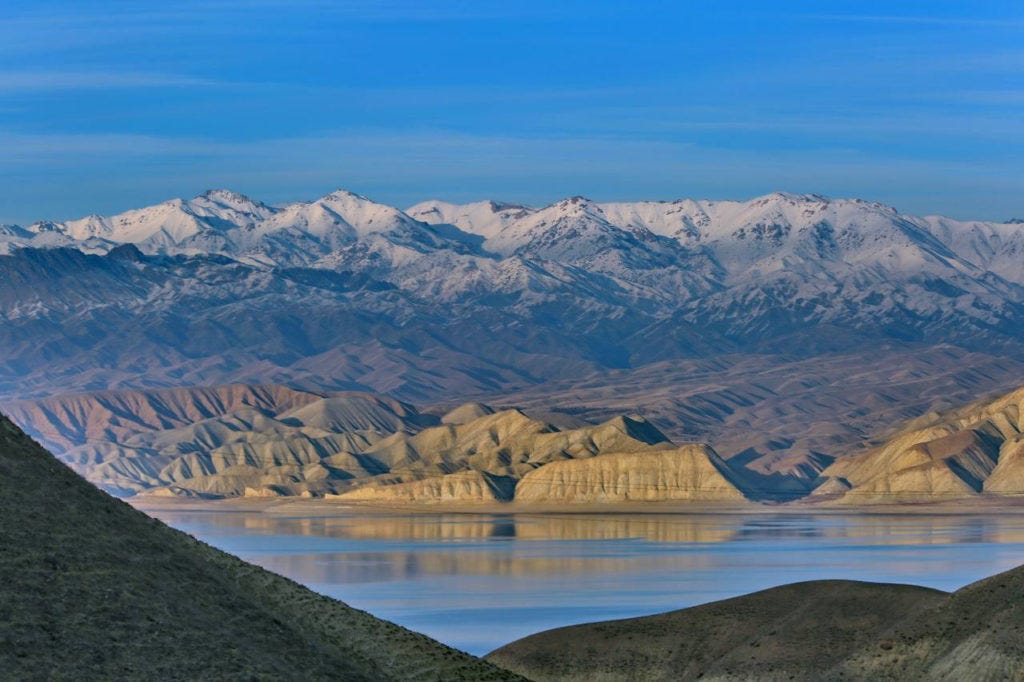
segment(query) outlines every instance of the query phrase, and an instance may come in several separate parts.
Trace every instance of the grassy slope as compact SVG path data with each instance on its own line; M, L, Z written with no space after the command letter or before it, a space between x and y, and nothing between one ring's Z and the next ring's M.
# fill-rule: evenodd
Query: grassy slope
M821 673L870 642L881 628L904 614L942 599L944 593L913 587L882 586L842 581L824 581L789 585L737 598L654 616L575 626L534 635L506 646L489 655L492 660L538 680L661 679L695 679L702 676L755 675L766 679L775 674L785 680L797 669L812 669Z
M919 587L839 581L820 581L788 585L728 600L654 616L561 628L524 638L489 654L487 659L538 680L1024 680L1024 568L1019 568L967 587L951 595Z
M927 611L922 617L907 619L896 627L881 652L862 651L847 662L843 670L858 671L865 677L877 679L884 675L893 679L994 680L1024 680L1024 567L1019 567L962 588L943 601L937 609Z
M15 679L208 679L495 680L515 677L484 662L429 639L312 592L291 581L245 563L167 527L92 487L56 460L4 418L0 421L0 676Z

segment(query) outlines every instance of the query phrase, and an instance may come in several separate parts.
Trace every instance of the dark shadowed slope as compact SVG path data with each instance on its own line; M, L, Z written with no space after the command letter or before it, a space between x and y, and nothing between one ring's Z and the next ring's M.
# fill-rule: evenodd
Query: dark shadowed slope
M908 614L939 603L944 593L914 587L866 584L841 581L824 581L789 585L736 598L654 616L574 626L537 634L507 645L487 656L490 660L539 680L663 680L708 678L760 678L823 675L853 653L873 643L881 630Z
M821 581L793 584L732 599L660 615L576 626L540 633L512 643L488 655L488 660L538 680L968 680L1024 680L1024 568L1019 568L948 594L920 587L839 581Z
M175 531L95 489L64 466L4 418L0 417L0 674L9 679L203 679L463 680L510 679L510 674L432 640L312 592L295 583L248 564Z

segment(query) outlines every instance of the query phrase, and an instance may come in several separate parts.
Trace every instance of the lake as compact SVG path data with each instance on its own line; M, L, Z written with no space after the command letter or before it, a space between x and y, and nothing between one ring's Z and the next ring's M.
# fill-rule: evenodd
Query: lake
M246 560L293 579L310 588L474 654L482 654L525 635L568 624L649 614L708 602L790 582L830 578L909 583L950 590L1024 563L1024 516L771 514L647 515L518 514L514 515L357 513L326 516L283 516L257 511L188 511L161 509L147 511L168 524Z

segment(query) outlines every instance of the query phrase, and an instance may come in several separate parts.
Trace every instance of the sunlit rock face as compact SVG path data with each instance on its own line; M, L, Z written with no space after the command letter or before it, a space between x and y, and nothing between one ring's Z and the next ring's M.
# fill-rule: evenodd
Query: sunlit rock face
M824 470L825 482L814 496L843 504L858 504L909 501L937 501L980 496L997 497L1024 493L1024 460L1022 447L1024 388L996 399L977 402L943 414L928 414L910 422L887 442L860 455L839 461Z
M286 496L329 497L350 501L511 502L517 480L529 472L559 460L595 457L602 454L656 451L672 447L667 438L642 417L626 416L572 428L561 428L514 409L498 410L482 404L464 405L441 416L418 411L414 406L375 394L352 392L319 394L280 387L232 385L199 389L160 389L148 391L113 391L11 403L9 412L61 458L98 486L119 495L270 498Z
M716 501L742 502L747 498L728 478L728 467L711 449L703 445L691 445L677 449L643 453L611 454L584 459L556 462L529 473L516 485L515 500L523 502L607 503L622 502Z

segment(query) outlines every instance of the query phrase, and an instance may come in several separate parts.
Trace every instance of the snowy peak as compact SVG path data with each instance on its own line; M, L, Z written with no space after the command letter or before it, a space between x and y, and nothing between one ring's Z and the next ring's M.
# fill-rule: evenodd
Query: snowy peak
M255 200L243 194L226 189L209 189L194 198L192 202L197 202L202 200L206 201L237 210L257 208L266 208L265 204Z
M298 231L322 239L331 239L350 242L367 235L421 229L425 226L399 210L345 190L336 190L314 201L293 203L278 210L261 224L256 232L261 236L280 230Z
M837 266L847 272L851 266L869 264L886 270L912 268L924 261L943 261L950 254L940 243L890 207L860 200L832 199L814 194L796 194L777 192L744 202L683 200L667 204L650 202L605 205L605 215L615 223L643 226L660 235L672 237L688 247L706 249L733 277L748 274L756 276L787 271L826 272Z
M943 280L962 290L964 277L975 278L986 272L1024 285L1024 231L1017 224L956 221L939 217L918 218L901 215L893 207L858 199L834 199L815 194L776 192L744 201L684 200L600 203L578 195L538 208L490 200L461 204L428 200L404 211L341 188L317 199L276 208L228 189L211 189L189 200L173 200L111 216L94 215L61 223L37 223L24 230L7 226L0 234L4 254L19 246L74 246L86 252L105 252L119 244L135 244L144 253L213 253L267 266L296 266L351 270L447 292L496 287L506 294L511 282L535 279L507 275L511 271L542 273L547 282L559 268L575 268L582 275L608 278L631 295L687 299L718 287L760 286L767 280L798 281L810 277L837 283L852 278L861 286L896 279ZM509 260L500 269L494 258Z
M780 191L776 191L765 195L757 197L746 202L742 202L756 207L771 206L780 206L799 207L809 205L815 205L828 204L834 201L830 198L816 193L809 193L803 194Z
M155 205L110 216L92 215L81 219L55 224L54 229L75 240L101 239L117 243L132 243L149 252L163 252L181 250L188 252L221 251L227 247L228 240L223 234L240 227L251 226L272 216L276 210L239 194L225 190L211 190L187 201L176 198Z
M589 268L614 276L622 275L626 269L639 268L646 269L666 267L672 264L683 265L688 259L681 244L670 238L660 237L640 222L616 223L610 219L603 206L584 197L577 196L565 199L533 212L511 223L485 241L485 247L497 253L509 254L513 253L532 258L541 258Z
M354 192L342 188L338 188L324 196L319 200L327 202L354 202L362 204L370 204L383 206L383 204L378 204L364 196Z
M554 203L537 211L537 215L542 215L546 221L553 221L566 218L585 219L596 221L611 225L607 218L601 205L596 203L585 197L579 196L574 196Z
M576 211L582 211L595 206L592 200L580 195L566 198L551 204L548 208L556 207L560 210L569 212Z
M416 219L429 224L444 224L453 225L467 233L484 237L485 239L494 237L511 224L534 213L537 209L515 204L488 200L461 205L433 200L414 205L407 210L407 214Z
M188 203L180 199L173 199L153 206L132 210L110 217L92 215L84 219L69 221L63 224L64 232L75 239L86 239L90 237L98 237L120 243L132 243L149 247L155 250L163 250L211 228L196 215Z
M189 209L195 214L203 217L223 221L226 228L250 225L265 219L274 214L276 210L245 195L223 189L212 189L200 194L188 202Z
M901 216L892 206L855 199L834 199L815 194L776 192L746 201L595 202L581 196L567 198L540 209L508 209L492 201L461 205L435 201L415 205L408 212L427 222L451 224L485 238L484 247L490 252L558 262L625 280L653 284L653 275L638 274L638 269L650 273L668 268L715 279L724 284L784 277L860 278L878 282L897 272L902 279L930 270L928 277L957 277L976 269L976 258L960 263L947 235L939 235L924 220ZM684 286L701 290L690 280ZM1023 267L1015 279L1024 279ZM1009 255L998 262L1009 263Z
M407 266L427 254L438 252L461 254L473 249L464 234L456 228L441 229L415 219L400 210L345 190L337 190L314 201L289 204L250 229L233 231L230 236L235 246L235 253L263 262L280 265L298 265L330 270L353 270L384 277L397 267Z
M417 226L419 223L401 211L393 207L375 202L363 196L345 190L339 189L310 204L325 207L340 218L358 234L384 233L399 229Z

